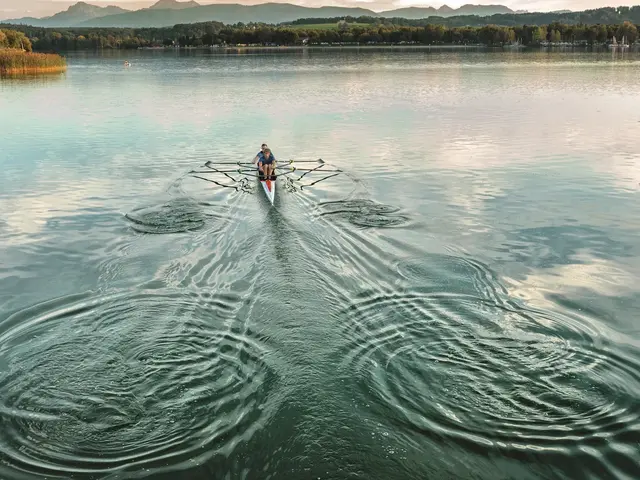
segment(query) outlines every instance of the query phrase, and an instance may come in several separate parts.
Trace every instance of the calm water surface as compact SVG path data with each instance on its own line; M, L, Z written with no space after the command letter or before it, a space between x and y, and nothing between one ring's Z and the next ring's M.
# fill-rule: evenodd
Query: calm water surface
M0 477L4 479L70 478L237 479L629 479L639 477L640 446L640 53L442 52L345 51L280 53L71 55L66 75L36 79L0 80ZM240 184L221 174L198 175L238 188L224 187L189 174L206 163L248 161L266 141L281 161L294 159L300 170L280 178L273 208L253 178Z

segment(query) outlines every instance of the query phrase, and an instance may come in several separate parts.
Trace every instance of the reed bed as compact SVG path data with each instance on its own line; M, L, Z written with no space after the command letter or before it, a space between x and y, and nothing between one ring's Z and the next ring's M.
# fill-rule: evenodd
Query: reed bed
M19 49L0 49L0 74L6 75L48 73L56 73L66 71L66 60L58 54L47 54L27 52Z

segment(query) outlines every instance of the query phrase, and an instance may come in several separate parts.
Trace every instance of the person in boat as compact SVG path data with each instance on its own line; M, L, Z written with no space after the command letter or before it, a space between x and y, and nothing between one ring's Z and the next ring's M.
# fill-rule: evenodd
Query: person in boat
M265 165L270 165L270 175L273 175L275 168L276 159L275 157L267 145L263 143L260 150L254 159L253 163L257 163L259 172L263 175L268 174L265 171ZM268 149L269 153L269 158L265 161L265 153Z
M265 147L263 151L259 154L258 167L259 170L265 178L272 179L275 171L275 158L268 147Z
M256 155L253 160L253 163L256 164L258 163L261 156L263 155L265 147L266 148L268 148L267 144L263 143L260 150Z
M261 150L256 155L253 161L253 163L258 163L260 158L264 155L264 150L268 148L268 145L265 143L264 142L261 146ZM273 152L271 152L271 156L275 159Z

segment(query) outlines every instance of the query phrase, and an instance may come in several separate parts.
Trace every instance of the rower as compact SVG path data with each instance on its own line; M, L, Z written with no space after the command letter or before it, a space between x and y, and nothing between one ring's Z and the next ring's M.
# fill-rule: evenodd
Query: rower
M258 167L261 172L266 179L274 180L275 162L276 161L275 157L271 154L271 150L266 146L263 151L258 155Z
M257 153L253 160L253 162L254 164L258 162L261 156L262 157L264 153L264 151L267 147L268 149L268 145L265 143L264 142L261 146L261 148L260 152ZM275 161L275 157L272 151L271 155L274 159Z
M253 161L254 164L257 163L259 172L263 174L265 173L261 162L264 158L265 154L265 150L270 150L266 143L261 144L261 150L255 157ZM272 174L275 167L276 159L272 152L270 152L270 156L273 162L272 165Z
M264 153L264 149L267 148L267 144L263 143L260 150L256 155L253 160L254 165L255 164L259 162L260 158L263 154Z

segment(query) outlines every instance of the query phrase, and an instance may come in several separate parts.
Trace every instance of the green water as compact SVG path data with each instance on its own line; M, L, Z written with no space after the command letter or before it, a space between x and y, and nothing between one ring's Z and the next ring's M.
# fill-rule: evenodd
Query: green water
M414 51L370 50L259 52L224 54L140 52L71 55L66 75L0 81L0 478L152 479L540 479L637 478L640 455L640 153L640 53ZM205 162L248 162L266 141L283 166L292 158L298 170L278 177L275 204L271 207L255 179L237 172L188 174L206 170Z

